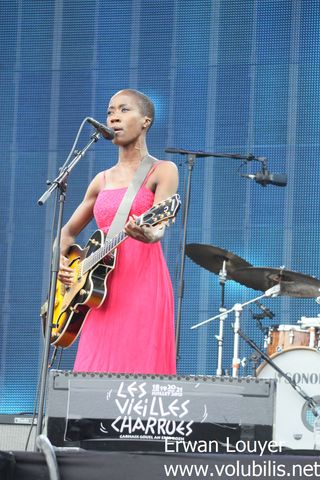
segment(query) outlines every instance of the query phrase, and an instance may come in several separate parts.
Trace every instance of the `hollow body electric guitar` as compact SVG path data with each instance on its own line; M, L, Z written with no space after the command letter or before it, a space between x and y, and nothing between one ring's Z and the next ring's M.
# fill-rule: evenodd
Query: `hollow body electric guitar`
M100 230L96 230L83 249L77 245L72 245L67 255L69 263L74 272L73 285L67 286L57 280L53 318L51 333L51 344L57 347L66 348L72 345L80 333L86 317L91 308L99 308L107 296L107 280L110 273L115 268L116 258L116 247L129 237L122 231L111 239L105 239L105 234ZM153 226L163 222L169 224L171 218L172 223L180 206L179 194L175 195L155 205L135 220L136 224L140 226L146 225ZM47 318L47 301L41 306L41 316L45 325Z

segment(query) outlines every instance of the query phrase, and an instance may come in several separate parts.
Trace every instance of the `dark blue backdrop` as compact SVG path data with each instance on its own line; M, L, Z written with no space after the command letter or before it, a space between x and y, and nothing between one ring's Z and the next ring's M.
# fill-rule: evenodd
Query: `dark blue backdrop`
M44 207L37 206L37 200L44 190L46 179L54 177L70 149L81 121L88 115L104 121L109 96L123 87L137 88L154 98L158 117L149 138L151 154L178 162L181 177L180 192L183 198L187 170L184 159L163 153L167 146L219 152L248 153L268 157L271 171L288 173L288 186L284 189L271 186L264 188L239 176L239 161L227 159L199 159L194 167L187 242L206 243L230 250L256 266L285 267L320 277L318 248L319 196L319 54L320 4L317 0L1 0L0 56L1 60L0 87L1 117L0 145L2 161L0 215L2 266L0 274L1 302L0 333L0 413L30 411L33 407L42 349L39 308L46 295L53 206L52 200ZM187 259L181 327L181 347L178 371L184 374L214 374L217 366L216 323L191 332L190 326L218 313L220 301L219 278ZM79 165L70 178L65 216L69 216L80 200L87 184L97 172L110 166L116 159L116 149L102 139ZM315 301L284 297L265 301L276 314L275 323L294 324L303 316L316 317L320 309ZM180 264L181 214L176 226L168 231L164 247L176 291ZM256 296L257 292L230 281L226 287L226 305L230 306ZM246 310L242 318L243 329L261 346L264 338ZM230 369L233 341L230 316L225 327L224 368ZM64 353L61 368L71 368L75 351L74 347ZM83 243L95 227L91 224L79 239ZM251 351L241 343L240 356L250 356ZM85 144L91 130L88 126L80 141ZM257 167L251 164L243 172L254 172ZM251 366L242 371L243 376L251 373Z

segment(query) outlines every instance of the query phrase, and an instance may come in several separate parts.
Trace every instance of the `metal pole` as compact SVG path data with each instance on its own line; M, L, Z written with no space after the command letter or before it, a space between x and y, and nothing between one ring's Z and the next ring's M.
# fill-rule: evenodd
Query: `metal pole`
M187 229L188 216L190 199L191 187L191 180L193 168L195 161L196 156L193 154L188 154L187 157L188 175L185 200L183 214L183 232L181 250L181 265L179 282L178 297L178 301L176 323L175 327L176 333L176 351L177 359L179 358L180 336L180 328L181 320L182 304L184 292L184 278L185 256L186 243Z

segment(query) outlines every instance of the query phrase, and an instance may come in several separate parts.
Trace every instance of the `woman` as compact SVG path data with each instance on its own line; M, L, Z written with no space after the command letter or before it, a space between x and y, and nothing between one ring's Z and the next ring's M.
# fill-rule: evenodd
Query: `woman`
M129 237L118 247L115 267L108 279L108 295L100 308L91 310L85 320L81 335L74 367L78 371L98 371L123 373L175 374L174 313L172 287L170 278L159 240L163 234L165 229L163 225L152 227L140 227L135 224L134 215L140 215L156 204L176 193L178 185L178 175L176 166L170 161L156 161L135 198L131 207L129 220L125 227L125 231ZM118 162L111 168L98 174L89 185L83 200L62 230L59 280L66 284L72 284L73 271L67 266L68 262L65 256L76 237L94 216L99 228L107 232L124 194L142 160L148 154L146 135L154 120L154 107L150 99L136 90L127 89L116 93L110 100L107 117L107 125L115 131L113 143L119 147Z

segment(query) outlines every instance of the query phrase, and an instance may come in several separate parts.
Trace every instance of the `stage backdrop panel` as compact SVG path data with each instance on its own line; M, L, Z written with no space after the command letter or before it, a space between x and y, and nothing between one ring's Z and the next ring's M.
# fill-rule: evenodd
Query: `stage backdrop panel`
M270 185L265 188L239 175L259 171L259 165L253 162L242 166L240 161L227 158L200 158L193 169L186 242L214 245L233 252L255 266L281 267L320 277L319 247L320 191L319 183L320 133L319 101L320 3L316 0L104 0L1 0L0 5L1 74L0 79L0 130L1 168L0 214L2 265L0 276L1 301L0 323L0 414L33 411L43 344L39 311L47 293L54 198L41 208L36 202L46 188L46 180L54 178L67 156L83 118L88 115L104 122L108 99L115 91L127 87L136 88L148 94L156 102L157 118L150 134L150 153L177 162L180 174L179 191L184 202L188 171L184 157L164 153L166 147L256 155L268 158L270 171L289 175L286 189ZM178 373L215 375L217 365L217 345L218 323L214 322L198 330L190 330L191 326L218 313L221 301L219 277L185 258L185 283L180 330ZM101 139L80 163L69 179L65 213L66 220L80 200L89 181L98 172L116 162L116 148L110 143ZM263 321L265 327L275 324L296 324L302 316L317 317L320 308L314 300L283 297L264 302L277 316ZM182 216L181 212L176 225L168 230L163 246L174 284L176 304L178 299L178 281L181 264ZM249 300L260 293L232 281L227 281L225 303L227 307ZM264 345L263 335L247 307L242 315L242 329L260 346ZM231 372L233 340L231 325L234 317L230 316L225 324L223 367L226 372ZM240 342L240 356L248 359L248 365L241 368L241 375L252 374L251 349ZM58 368L71 370L77 345L64 352ZM79 146L85 145L93 129L88 125L82 135ZM93 222L78 239L83 244L95 227Z

